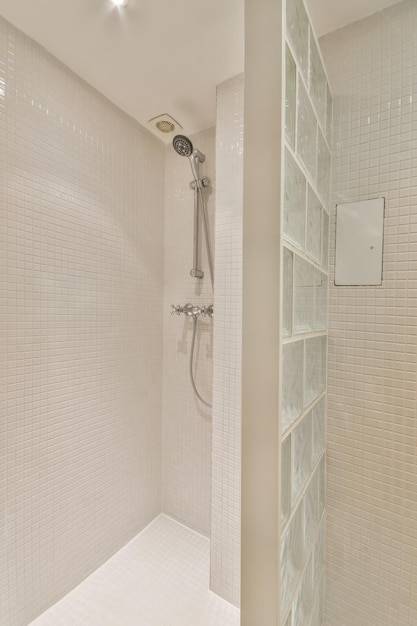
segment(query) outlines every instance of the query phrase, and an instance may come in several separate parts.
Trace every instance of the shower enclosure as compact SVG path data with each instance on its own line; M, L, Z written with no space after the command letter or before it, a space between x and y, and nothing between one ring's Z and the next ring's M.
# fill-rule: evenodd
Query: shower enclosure
M214 337L212 312L215 308L208 250L201 245L195 267L204 277L190 277L194 232L193 215L195 190L190 187L190 164L105 99L24 34L1 17L0 30L2 72L0 87L2 273L3 332L1 417L0 544L0 623L9 626L25 626L74 588L162 513L173 519L157 523L160 532L185 526L198 532L183 563L197 550L195 580L205 581L208 609L236 615L236 607L226 608L208 595L210 563L212 589L236 605L239 599L239 492L231 482L231 498L225 500L224 478L232 469L239 480L238 443L227 457L221 449L239 428L238 421L221 436L225 423L238 409L239 388L234 364L239 354L229 346L236 330L229 333L225 324ZM200 203L200 224L224 252L232 223L222 223L222 212L230 211L226 181L220 176L219 218L215 232L216 142L223 138L211 127L189 137L197 148L200 172L194 171ZM235 319L238 302L229 298L224 280L234 276L233 291L239 287L239 266L226 274L227 255L217 260L219 322L224 319L225 307L233 307ZM219 98L225 100L222 125L228 129L234 110L226 107L235 90L235 82L219 87ZM174 529L171 542L163 532L155 543L168 546L194 536ZM170 316L172 303L193 304L192 316ZM189 377L190 357L193 353L195 386L208 408L194 393ZM221 362L225 373L212 384L214 361ZM242 162L241 128L233 148ZM225 168L236 153L222 155ZM83 612L86 605L76 601L72 609ZM151 593L145 594L142 606L147 606ZM167 594L178 609L175 593ZM227 417L222 409L233 401ZM141 562L153 555L148 549ZM141 606L138 594L130 595Z

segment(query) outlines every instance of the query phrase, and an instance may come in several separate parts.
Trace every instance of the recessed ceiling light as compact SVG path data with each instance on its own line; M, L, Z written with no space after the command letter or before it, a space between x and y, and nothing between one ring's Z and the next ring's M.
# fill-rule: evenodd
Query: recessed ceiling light
M112 0L114 5L120 7L124 8L128 6L129 2L129 0Z

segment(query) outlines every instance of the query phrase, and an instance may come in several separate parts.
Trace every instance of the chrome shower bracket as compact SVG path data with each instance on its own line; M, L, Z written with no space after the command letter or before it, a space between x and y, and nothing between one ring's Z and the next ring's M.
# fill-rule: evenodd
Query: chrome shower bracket
M211 182L209 178L208 177L204 177L204 178L198 180L194 180L190 182L190 187L192 190L199 189L207 188L211 186Z
M206 158L205 155L198 150L199 149L194 149L193 153L193 157L201 163L205 163L204 162Z

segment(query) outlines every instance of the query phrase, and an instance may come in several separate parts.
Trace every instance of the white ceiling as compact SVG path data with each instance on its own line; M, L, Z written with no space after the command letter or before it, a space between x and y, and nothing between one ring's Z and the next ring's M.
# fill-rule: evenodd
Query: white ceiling
M400 1L401 0L305 0L308 6L311 19L318 37L340 28L352 22L356 21L379 11Z
M126 112L146 126L148 119L167 112L182 125L186 135L210 127L215 123L216 85L243 71L244 41L244 0L132 0L126 9L115 8L109 0L0 0L0 14L36 41ZM392 4L396 0L307 0L312 20L318 34L323 34Z

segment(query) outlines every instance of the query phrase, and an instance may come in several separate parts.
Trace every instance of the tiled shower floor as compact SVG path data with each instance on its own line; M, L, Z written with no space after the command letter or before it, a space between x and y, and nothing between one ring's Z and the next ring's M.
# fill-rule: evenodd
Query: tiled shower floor
M136 537L65 597L29 625L32 626L239 626L239 610L209 591L209 559L210 543L208 539L165 516L161 515Z

